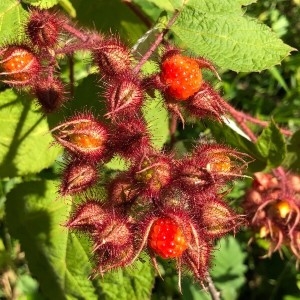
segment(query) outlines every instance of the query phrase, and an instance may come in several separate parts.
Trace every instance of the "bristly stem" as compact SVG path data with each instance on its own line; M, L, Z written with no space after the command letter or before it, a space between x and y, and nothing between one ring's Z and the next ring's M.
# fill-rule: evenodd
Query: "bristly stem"
M267 127L269 124L269 122L260 120L249 115L241 111L238 111L228 103L224 100L223 104L228 112L236 121L253 142L254 142L258 139L257 138L252 131L245 122L247 121L254 124L259 125L263 127ZM279 128L280 132L285 135L290 137L293 133L289 130Z
M72 26L68 24L64 24L62 25L63 29L72 34L82 41L85 42L87 42L89 38L90 37L79 30Z
M176 139L175 134L177 129L178 121L178 116L172 113L169 119L169 125L170 141L166 147L167 152L168 151L172 151L173 148L176 142Z
M157 37L155 41L152 45L144 55L139 62L135 67L133 71L134 73L138 73L143 65L144 65L149 58L161 43L163 40L165 35L166 35L170 28L176 20L180 12L180 11L177 10L169 21L166 27Z
M72 53L69 57L69 73L70 89L70 93L73 98L74 94L74 63L73 56Z
M208 291L211 296L212 300L221 300L220 293L216 288L210 275L208 274L207 273L206 280L208 284L207 287Z

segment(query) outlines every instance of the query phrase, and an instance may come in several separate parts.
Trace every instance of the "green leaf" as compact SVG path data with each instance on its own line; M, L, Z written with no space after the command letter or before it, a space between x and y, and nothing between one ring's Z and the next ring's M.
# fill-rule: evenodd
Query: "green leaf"
M245 16L240 4L248 4L252 1L246 1L226 0L222 1L216 0L189 0L171 29L180 39L189 48L196 54L204 57L210 60L219 67L232 70L239 72L241 71L245 72L260 71L271 67L279 63L294 49L282 42L270 28L254 19Z
M29 4L33 6L39 7L41 9L45 9L53 7L53 6L58 4L58 0L23 0L23 2Z
M150 299L151 293L153 287L154 281L154 270L149 260L147 257L143 257L142 261L135 262L133 266L120 270L117 272L106 274L103 279L99 279L98 283L102 291L99 298L106 300L116 300L114 299L123 300L131 300Z
M29 98L21 97L11 90L8 89L0 93L0 159L1 163L0 174L1 177L11 177L39 172L43 169L51 166L61 151L60 147L55 147L51 146L53 139L49 132L49 128L45 117L35 109L35 105ZM24 99L24 104L19 100Z
M126 170L127 166L126 165L126 161L122 158L119 156L115 156L106 164L104 165L108 168L112 170L119 170L121 171Z
M262 156L266 159L269 167L276 167L280 165L283 161L286 155L287 149L284 137L283 136L279 129L276 125L272 119L268 127L266 127L258 138L256 144L257 148Z
M7 197L6 208L7 224L10 232L15 238L19 239L32 273L39 280L41 291L50 299L97 299L92 282L88 280L91 270L90 253L86 253L86 245L75 234L71 234L67 229L62 226L71 210L71 206L66 204L63 200L57 198L57 182L51 181L36 181L23 183L19 185L10 192Z
M146 120L148 124L148 128L152 137L152 141L155 148L161 149L167 140L169 133L169 128L168 113L166 108L164 104L162 96L156 91L154 98L148 96L142 110Z
M37 294L38 288L39 286L37 281L28 275L24 274L19 277L17 282L15 288L17 291L18 295L18 299L20 300L39 299Z
M169 135L169 123L168 112L164 103L164 100L161 94L157 91L152 95L147 95L146 100L142 109L145 118L147 122L149 131L152 137L153 144L157 149L161 149L167 140ZM148 61L143 67L143 73L147 76L157 71L157 64L153 61Z
M21 5L20 1L16 0L7 0L3 1L0 1L0 46L6 45L10 43L15 43L21 41L24 37L24 33L23 26L28 14Z
M221 292L222 299L227 300L232 300L237 299L238 295L238 291L242 286L245 282L245 273L247 268L244 264L244 261L246 254L242 252L239 244L236 239L231 236L221 239L217 244L214 253L213 267L211 271L211 275L216 286Z

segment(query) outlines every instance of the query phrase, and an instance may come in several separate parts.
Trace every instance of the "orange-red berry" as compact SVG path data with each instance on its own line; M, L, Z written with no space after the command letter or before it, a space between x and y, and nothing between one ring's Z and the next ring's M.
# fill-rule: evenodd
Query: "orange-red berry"
M183 231L177 223L171 219L167 218L158 218L153 224L150 231L149 236L148 244L151 250L158 255L165 259L172 258L181 257L183 252L188 248L188 243L185 236Z
M201 70L197 61L189 57L178 54L174 54L163 59L161 66L161 75L160 73L161 82L167 86L166 93L169 96L179 101L186 100L197 92L198 92L203 82Z

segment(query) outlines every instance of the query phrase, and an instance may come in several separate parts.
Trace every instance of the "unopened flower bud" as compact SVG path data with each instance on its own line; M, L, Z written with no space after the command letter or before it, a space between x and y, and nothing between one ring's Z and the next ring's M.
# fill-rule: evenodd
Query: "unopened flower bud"
M0 62L0 66L1 70L0 75L0 79L4 82L13 86L22 86L29 85L33 83L40 69L40 64L38 59L34 53L26 46L11 46L5 51Z
M56 15L46 10L40 10L36 9L36 10L31 11L30 15L29 20L26 26L26 32L33 44L39 47L50 47L57 43L59 31L60 31L60 22L57 18Z
M99 67L101 73L106 76L114 76L119 75L129 70L131 66L131 57L130 50L117 39L112 38L103 43L99 48L93 51L94 59L96 63Z
M53 129L52 131L56 140L64 147L73 154L86 159L90 161L94 161L102 158L105 154L108 132L105 126L89 114L77 116Z
M64 196L66 195L70 195L84 191L95 183L97 179L97 169L95 164L91 164L83 162L79 162L75 161L68 165L64 172L60 189L60 193Z

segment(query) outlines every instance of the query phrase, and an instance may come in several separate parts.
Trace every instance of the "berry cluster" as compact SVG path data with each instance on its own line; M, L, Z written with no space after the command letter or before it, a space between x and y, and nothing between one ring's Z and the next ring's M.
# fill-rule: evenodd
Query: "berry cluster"
M66 99L63 85L57 73L57 60L62 56L81 50L90 51L104 88L103 97L107 111L100 119L89 112L79 112L52 130L53 137L65 150L66 166L63 172L59 192L63 196L79 196L84 200L77 204L66 226L70 229L86 233L91 237L96 261L95 273L102 274L112 269L132 264L143 250L148 253L157 267L156 256L175 259L180 273L182 266L192 271L199 281L205 280L210 261L210 255L215 240L236 229L243 223L243 218L234 212L223 199L224 189L229 181L241 176L246 164L247 156L228 147L214 143L195 146L193 152L179 159L171 152L161 151L153 147L150 134L141 109L145 99L145 95L155 89L161 92L164 97L166 106L174 117L178 116L184 121L183 115L216 117L219 121L225 110L222 97L203 79L202 68L208 69L218 75L213 65L203 58L193 58L185 55L173 46L164 46L160 62L160 70L149 77L144 76L140 69L143 59L136 61L131 52L119 39L94 32L77 29L69 20L59 14L46 11L33 10L26 26L28 39L24 44L7 46L0 51L2 58L0 62L2 81L14 87L25 88L34 93L45 114L59 109ZM127 161L127 169L102 179L99 170L117 154ZM88 196L87 191L104 182L102 193L95 193L93 197ZM64 44L66 37L69 42Z
M299 176L285 171L281 168L277 168L271 173L256 173L251 189L247 193L243 205L249 219L250 225L257 234L257 238L262 238L267 240L270 244L268 251L267 256L271 256L275 251L280 251L283 245L288 246L296 257L300 260L300 180Z

